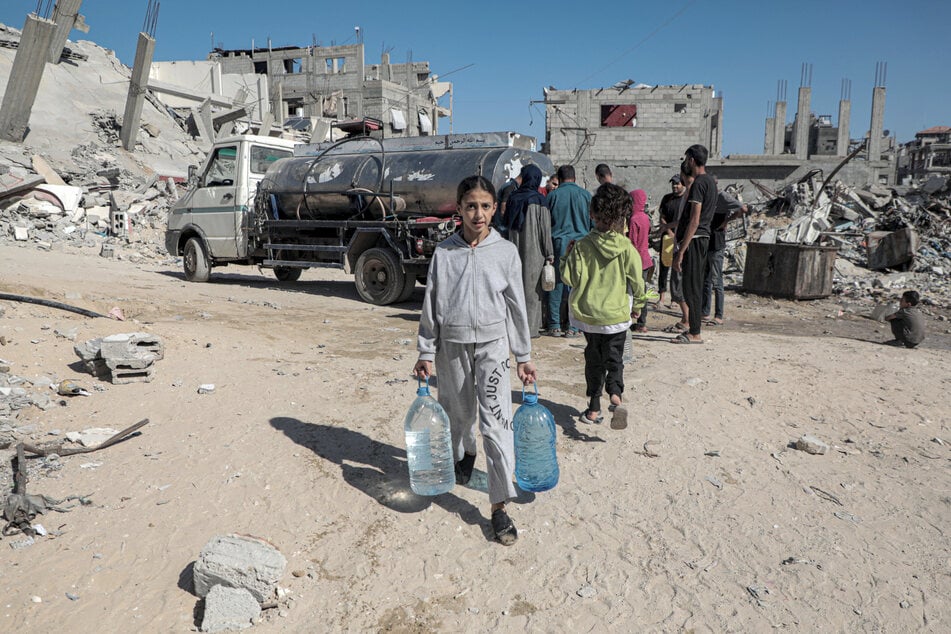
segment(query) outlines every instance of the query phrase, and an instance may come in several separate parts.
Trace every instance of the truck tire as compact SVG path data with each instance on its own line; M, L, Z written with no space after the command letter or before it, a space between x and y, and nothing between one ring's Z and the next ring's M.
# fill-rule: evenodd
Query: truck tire
M398 301L404 292L406 284L406 276L402 269L397 254L388 249L378 248L371 248L359 256L355 269L355 280L357 292L364 301L377 305L387 305Z
M416 287L416 278L412 275L404 275L405 279L403 290L396 302L404 302L410 299Z
M202 240L197 237L190 237L186 243L183 252L183 267L186 280L193 282L207 282L210 276L210 264L206 249Z
M280 266L273 269L274 274L277 280L281 282L292 282L296 281L301 277L302 269L289 267L280 267Z

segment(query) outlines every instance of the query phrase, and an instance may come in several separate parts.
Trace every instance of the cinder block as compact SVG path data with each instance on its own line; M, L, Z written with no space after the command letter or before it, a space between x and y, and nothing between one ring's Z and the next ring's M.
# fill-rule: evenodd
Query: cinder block
M164 356L164 345L159 337L146 333L138 332L134 333L123 333L109 336L102 339L100 350L100 356L104 358L114 357L119 358L124 358L136 356L142 353L149 353L153 355L155 360L161 360Z
M123 369L124 370L140 370L150 367L156 359L151 353L145 353L132 356L120 357L109 357L102 359L107 367L111 370Z
M138 369L118 368L109 370L109 378L112 384L118 385L121 384L127 384L137 382L151 382L154 376L154 365L143 369Z

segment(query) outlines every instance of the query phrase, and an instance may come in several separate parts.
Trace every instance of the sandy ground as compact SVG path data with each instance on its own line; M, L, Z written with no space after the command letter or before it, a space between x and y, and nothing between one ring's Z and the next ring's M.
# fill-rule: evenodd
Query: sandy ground
M284 286L251 268L218 269L213 284L188 284L175 265L132 265L91 255L0 247L0 291L44 297L102 312L120 306L129 322L93 319L35 305L0 301L0 355L18 376L73 379L93 392L45 412L30 407L17 420L38 440L89 427L125 427L147 416L151 421L137 437L97 453L61 458L57 465L31 459L29 491L53 496L90 495L93 505L39 518L56 535L22 549L9 548L13 538L0 539L0 632L170 632L194 630L201 608L191 589L191 566L203 545L215 534L237 532L262 536L277 545L290 562L282 583L290 598L252 631L520 632L739 631L949 631L951 627L951 429L951 361L945 322L929 321L930 339L914 352L880 345L888 327L856 317L839 318L835 300L794 303L728 293L727 326L709 332L704 346L670 346L658 329L674 318L655 312L650 335L636 337L625 397L635 414L627 431L574 423L585 404L581 340L535 339L541 398L557 420L561 482L552 492L522 496L510 509L521 539L509 549L491 541L486 493L464 487L430 500L409 494L401 420L414 395L415 332L422 287L408 304L377 308L358 301L350 278L341 271L309 271L298 283ZM137 329L161 336L167 348L153 382L111 386L81 372L70 342L53 331L77 327L79 341ZM788 445L807 432L833 445L828 455L809 455ZM5 490L12 478L9 450L0 452ZM214 395L196 393L204 382L216 384Z

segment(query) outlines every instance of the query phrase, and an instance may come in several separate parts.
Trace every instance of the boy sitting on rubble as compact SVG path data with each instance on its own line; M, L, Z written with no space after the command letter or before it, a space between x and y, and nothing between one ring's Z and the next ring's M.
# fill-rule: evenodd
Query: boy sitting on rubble
M907 348L914 348L925 339L924 326L924 319L917 306L920 300L919 292L911 290L903 292L899 305L899 310L885 317L889 322L895 339L886 343L897 346L902 345Z

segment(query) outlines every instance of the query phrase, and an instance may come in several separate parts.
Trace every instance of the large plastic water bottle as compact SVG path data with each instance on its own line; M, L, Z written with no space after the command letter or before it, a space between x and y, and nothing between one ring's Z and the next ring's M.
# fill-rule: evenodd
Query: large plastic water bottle
M526 393L523 386L523 402L516 411L513 419L515 454L515 475L518 486L524 491L535 492L547 491L555 487L559 479L559 470L556 453L556 432L554 420L550 411L538 402L537 385L534 393Z
M404 425L411 488L417 495L432 496L447 492L452 489L455 483L455 477L449 417L442 407L430 394L427 378L426 384L419 384L416 398L410 407L405 418Z

